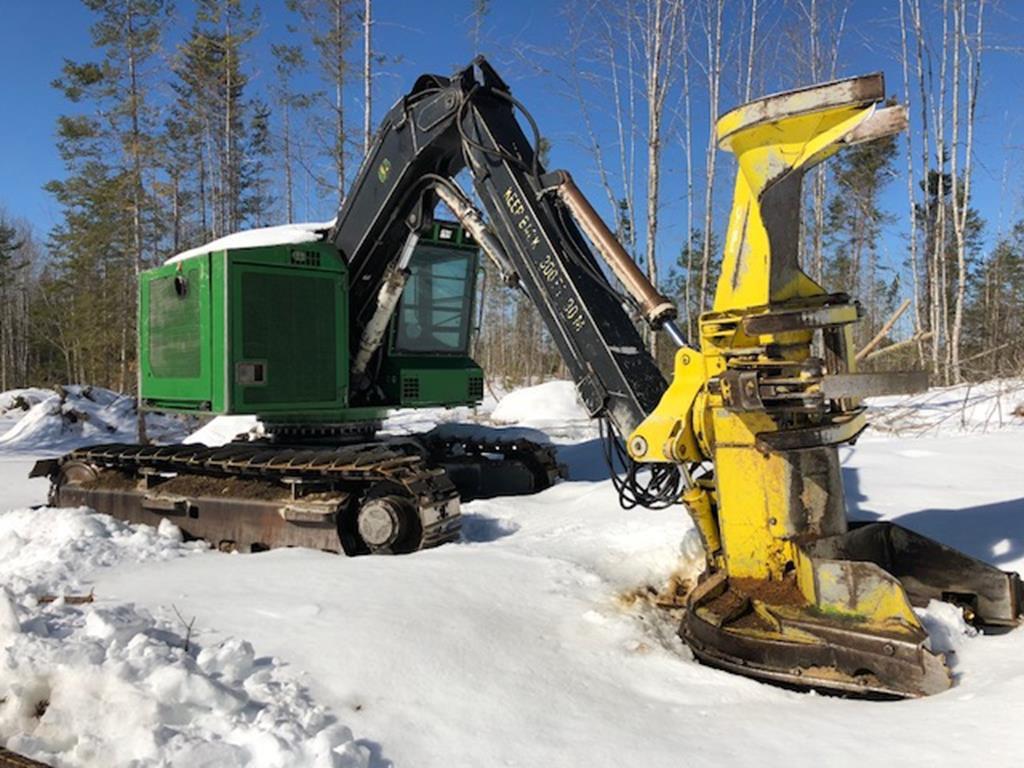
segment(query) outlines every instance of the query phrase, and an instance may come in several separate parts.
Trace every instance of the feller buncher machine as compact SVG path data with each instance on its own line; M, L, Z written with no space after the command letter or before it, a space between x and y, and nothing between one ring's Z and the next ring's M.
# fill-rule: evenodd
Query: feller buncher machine
M622 462L614 480L624 506L684 504L704 542L707 569L687 598L679 634L700 661L740 674L798 687L869 696L908 697L940 692L952 684L944 657L932 652L914 608L936 598L960 604L970 621L1007 628L1020 622L1023 598L1020 579L897 525L847 521L837 447L854 441L866 426L863 396L923 387L921 375L856 373L850 333L862 310L848 295L828 293L803 272L798 261L800 190L806 171L846 146L897 133L907 124L903 107L883 107L884 81L877 73L758 99L725 114L717 123L717 140L739 165L714 308L699 320L699 339L689 344L674 324L675 308L641 273L565 171L546 172L537 156L537 125L489 64L480 58L452 77L424 75L385 117L333 225L314 243L205 251L149 271L141 283L141 395L147 408L201 413L258 415L267 425L267 437L218 447L117 445L83 448L34 469L53 478L52 503L89 506L125 519L155 523L167 516L193 535L246 550L293 544L345 551L404 553L457 537L461 496L534 490L552 483L558 470L548 449L527 443L380 436L376 430L389 407L470 404L482 399L482 372L467 355L478 251L493 261L506 283L524 291L543 317L590 414L608 424L608 460ZM640 340L638 322L664 333L678 346L669 384ZM472 179L483 213L454 180L462 170ZM439 202L455 216L457 224L433 220ZM529 140L515 115L519 111L533 135Z

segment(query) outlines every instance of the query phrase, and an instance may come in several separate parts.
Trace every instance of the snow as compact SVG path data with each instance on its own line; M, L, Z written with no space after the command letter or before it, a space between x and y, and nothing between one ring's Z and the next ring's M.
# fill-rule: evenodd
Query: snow
M6 415L11 412L26 411L36 404L52 394L52 390L36 388L21 388L0 393L0 414Z
M387 422L389 431L485 429L490 411L513 430L552 436L572 479L534 496L465 503L464 541L407 556L352 558L299 549L231 556L182 542L169 522L157 529L128 525L78 510L16 509L0 517L0 699L0 743L58 765L121 764L149 765L582 766L760 766L1017 765L1024 750L1024 733L1013 725L1024 716L1024 630L986 636L969 629L955 607L936 601L920 612L933 648L950 653L956 685L929 699L895 703L855 701L787 691L699 665L675 635L676 622L645 598L672 577L693 578L701 556L683 510L621 511L603 465L593 426L582 418L570 385L548 383L474 408L399 413ZM965 389L918 401L943 428L900 436L874 430L840 453L850 512L853 518L894 520L1009 570L1024 570L1024 444L1013 419L984 421L995 397L1011 402L1007 382L984 391L964 427L958 427ZM41 502L46 488L26 483L21 454L0 460L0 509ZM86 594L95 589L95 604L36 603L38 594ZM909 407L907 399L871 405L875 414ZM194 616L188 652L182 646Z
M217 447L232 441L241 436L252 437L258 436L262 430L261 422L254 416L240 415L232 416L216 416L200 428L186 437L182 442L190 444L201 444L211 447Z
M27 411L41 401L53 395L53 390L34 388L25 388L0 392L0 436L20 421Z
M502 397L492 413L492 419L499 423L510 423L541 428L552 426L586 423L590 421L588 413L578 399L575 385L569 381L551 381L545 383L511 392Z
M1024 428L1024 378L994 380L978 384L962 384L943 388L936 387L915 395L871 398L869 402L872 427L874 431L913 436L966 433L983 433L996 430Z
M322 240L325 232L333 226L334 220L324 222L297 223L273 226L241 231L220 238L200 246L179 253L167 259L164 264L174 264L196 256L224 250L263 247L277 245L291 245Z
M192 626L173 609L158 617L132 603L97 597L94 603L72 604L65 596L88 594L89 572L144 562L204 559L205 545L183 542L179 529L165 521L158 529L130 525L80 509L20 510L0 514L0 699L0 744L55 765L295 766L366 767L369 752L354 743L352 733L314 700L279 659L257 655L248 641L222 636L206 642L193 639ZM43 596L58 598L49 604L38 601Z

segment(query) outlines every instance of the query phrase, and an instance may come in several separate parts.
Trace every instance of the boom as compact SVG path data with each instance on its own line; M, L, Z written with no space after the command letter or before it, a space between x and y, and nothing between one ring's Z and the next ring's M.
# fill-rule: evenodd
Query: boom
M418 230L429 220L437 201L441 198L476 236L484 252L496 262L506 281L519 284L538 309L576 383L581 398L592 416L607 416L623 436L630 434L653 410L668 385L645 347L624 302L634 304L654 328L664 326L674 315L674 306L652 288L634 266L620 258L615 270L636 295L624 298L611 284L569 213L582 210L588 232L596 242L621 250L564 172L546 174L534 149L538 136L535 125L488 63L480 58L450 79L430 74L419 78L412 91L393 106L381 124L329 236L350 267L352 337L364 346L363 358L375 348L390 313L385 289ZM467 169L490 222L488 226L453 179L462 170ZM515 119L516 107L526 115L534 132L533 146Z

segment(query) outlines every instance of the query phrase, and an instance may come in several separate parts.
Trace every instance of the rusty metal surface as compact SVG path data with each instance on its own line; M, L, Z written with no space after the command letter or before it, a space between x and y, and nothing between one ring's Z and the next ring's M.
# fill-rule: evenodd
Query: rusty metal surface
M429 466L421 447L409 440L321 449L283 448L261 443L234 443L214 448L193 445L155 446L112 444L80 449L60 458L51 493L51 504L84 505L126 521L156 525L164 518L172 519L188 535L206 540L218 547L251 551L284 546L300 546L356 554L369 550L355 532L360 503L379 492L397 493L408 499L415 518L408 521L408 533L398 545L377 550L392 553L412 551L458 538L460 526L458 491L443 470Z
M844 144L852 145L866 142L901 133L909 127L909 119L906 105L895 105L877 110L868 118L851 131L843 140Z
M742 118L728 133L719 136L720 142L736 131L756 124L776 121L784 118L821 111L838 106L875 103L885 98L884 75L880 72L868 75L849 78L803 88L768 95L747 103L730 112L742 112Z
M767 627L756 632L744 627L751 610L741 602L729 620L718 625L711 617L705 619L700 608L691 603L679 627L679 634L702 663L749 677L790 687L858 697L899 699L929 695L948 689L952 683L950 672L941 658L924 648L925 635L887 635L859 631L856 627L822 621L781 619L781 628L801 633L802 641L796 642Z
M337 552L342 549L334 518L327 519L318 524L296 524L286 520L281 513L283 504L261 500L201 497L177 500L176 508L158 509L146 503L146 493L136 490L98 488L66 483L58 490L58 502L63 506L87 506L124 521L157 526L165 518L176 524L187 536L208 541L212 546L223 549L235 549L246 552L272 548L297 546Z
M782 430L775 432L765 432L757 434L757 441L760 448L765 451L793 451L828 446L834 446L852 442L866 429L867 423L864 417L864 408L843 413L841 418L830 420L821 425Z
M641 270L591 204L578 188L569 174L564 171L559 171L560 182L556 187L557 194L615 275L641 307L645 318L654 327L658 327L663 321L675 318L677 312L673 303L658 290Z
M0 745L0 768L50 768L49 764L41 762L4 748Z
M929 379L927 371L910 371L906 372L850 373L825 375L821 382L821 390L824 396L829 399L852 398L858 399L875 396L897 394L909 394L926 391Z
M817 555L867 561L877 564L901 582L912 604L923 607L932 599L957 603L973 615L973 624L994 626L1017 626L1024 615L1020 578L1017 573L1004 571L892 522L852 523L847 534L812 543L807 549Z
M842 295L827 297L833 301L822 306L800 306L791 308L779 307L769 311L745 316L742 320L743 331L749 336L753 336L811 330L830 326L850 324L857 321L862 313L858 302L851 302Z
M52 478L51 504L87 506L130 522L157 525L163 517L172 520L189 536L209 541L215 547L245 551L296 546L358 554L368 550L391 553L408 552L458 539L461 522L459 512L460 499L533 493L551 486L564 472L551 447L524 440L443 438L434 436L327 447L243 441L212 448L199 445L146 446L127 444L110 444L76 450L58 460L41 461L32 471ZM403 522L400 540L370 547L357 535L360 507L384 492L405 497L412 516Z

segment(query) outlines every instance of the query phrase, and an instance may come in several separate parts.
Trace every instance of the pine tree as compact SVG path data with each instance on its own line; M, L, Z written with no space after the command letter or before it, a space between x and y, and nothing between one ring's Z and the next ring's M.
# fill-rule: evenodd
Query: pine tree
M20 238L15 226L7 223L4 217L0 214L0 288L6 287L11 279L13 270L16 266L15 256L25 243Z
M713 232L706 249L709 256L707 268L708 280L704 283L705 295L701 295L700 291L702 283L703 257L705 246L704 233L700 230L695 228L686 242L681 248L675 263L671 266L666 282L668 293L675 298L680 315L680 321L686 328L688 336L693 343L697 344L698 321L703 307L708 309L712 306L721 266L721 251L717 238Z
M242 198L243 150L247 121L247 104L244 98L248 77L244 69L244 47L256 34L259 15L257 7L247 13L240 0L198 0L195 21L187 39L181 46L176 67L177 81L174 85L178 103L177 110L182 116L188 115L196 146L201 154L198 170L199 204L201 208L201 227L213 238L237 230L242 223Z
M894 279L882 280L880 275L887 267L879 262L879 248L884 225L893 218L881 208L880 196L885 186L895 176L893 168L897 155L896 138L888 138L853 146L836 155L831 161L831 196L827 202L824 220L823 241L828 256L824 264L824 282L829 291L848 293L863 302L867 311L866 319L856 327L857 341L862 342L873 336L887 319L893 308L898 283Z
M151 79L150 67L159 51L171 7L165 0L84 0L87 7L97 15L90 30L93 44L103 55L98 62L65 61L61 77L53 84L73 103L91 107L91 114L61 117L58 124L58 148L69 172L66 180L48 186L64 210L65 221L55 229L51 239L62 248L56 258L68 260L71 271L83 266L72 263L77 259L92 259L89 272L101 268L103 275L120 281L103 286L105 297L116 297L119 306L104 309L104 317L119 336L116 355L117 376L107 381L123 390L129 387L135 340L135 283L159 235L157 206L146 175L155 166L155 125L148 90ZM106 253L98 254L100 234L111 234ZM99 219L95 213L110 208L110 220ZM82 245L88 257L72 249ZM82 340L83 349L96 340Z
M1024 368L1024 314L1020 309L1024 304L1024 219L1015 225L1008 234L1000 238L991 251L969 274L968 293L965 315L963 373L968 379L982 380L995 376L1019 376Z
M15 226L7 221L0 211L0 391L8 389L16 364L15 343L15 326L20 319L13 292L18 274L28 263L20 256L26 242Z

